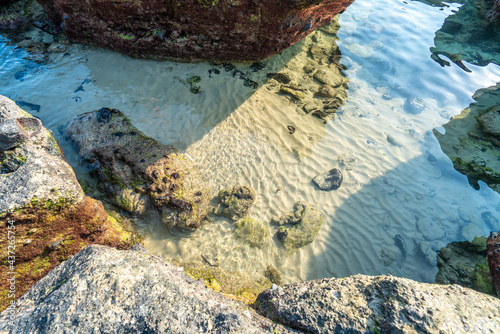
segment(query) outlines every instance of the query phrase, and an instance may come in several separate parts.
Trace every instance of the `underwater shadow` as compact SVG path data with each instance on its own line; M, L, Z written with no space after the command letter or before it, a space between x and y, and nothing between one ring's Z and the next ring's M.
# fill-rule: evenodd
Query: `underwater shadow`
M470 187L466 177L455 170L451 161L439 150L428 151L363 184L359 190L351 194L337 207L333 205L318 206L323 212L334 211L333 218L326 220L317 238L309 250L300 250L307 252L314 251L315 255L306 265L307 275L304 279L327 277L344 277L360 273L368 275L390 274L425 282L434 282L437 271L436 251L453 241L471 240L476 236L488 235L490 231L500 229L500 196L481 181L481 187L479 191ZM362 173L351 171L346 173L342 187L358 184L358 178L362 181ZM316 194L320 197L336 197L335 191Z

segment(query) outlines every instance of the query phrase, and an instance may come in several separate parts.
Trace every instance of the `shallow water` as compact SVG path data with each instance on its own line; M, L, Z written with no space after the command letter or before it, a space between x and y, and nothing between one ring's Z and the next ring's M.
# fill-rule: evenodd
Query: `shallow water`
M343 72L349 79L348 98L333 120L325 123L306 114L285 96L274 94L267 81L266 73L281 71L298 73L309 60L307 51L312 42L328 48L336 39L321 31L267 61L263 70L254 72L248 64L234 64L246 77L260 84L257 89L245 86L245 81L223 67L205 63L189 64L132 59L109 51L75 45L65 53L52 54L46 66L22 59L25 54L9 45L7 38L0 41L0 95L42 106L39 112L33 111L58 137L69 161L80 176L87 177L83 168L78 166L76 154L59 133L60 127L75 115L106 106L121 109L141 131L163 143L176 145L195 163L215 191L237 184L247 184L256 190L257 198L251 216L269 225L270 216L286 214L297 200L309 201L325 214L326 219L315 242L292 254L286 254L274 238L261 249L250 248L232 237L232 223L220 219L187 237L171 236L158 221L141 222L135 227L145 234L147 251L173 259L179 255L183 261L202 261L202 254L217 257L223 269L242 271L250 275L261 275L269 263L281 271L286 282L326 277L341 277L353 274L392 274L432 283L437 271L435 251L452 241L470 239L475 235L487 235L491 228L480 216L487 210L500 221L500 196L482 182L479 192L469 186L466 176L456 172L432 132L470 104L475 90L500 82L500 69L494 64L483 67L467 64L471 74L454 65L442 67L430 58L434 37L446 18L459 8L459 3L437 8L417 1L375 0L357 0L341 17L337 43L342 53L341 62L347 69ZM320 192L311 182L313 176L335 167L342 170L344 181L338 191ZM192 75L201 75L201 94L192 94L184 81ZM394 239L399 234L406 244L406 255L402 254ZM293 135L286 130L288 124L297 128Z

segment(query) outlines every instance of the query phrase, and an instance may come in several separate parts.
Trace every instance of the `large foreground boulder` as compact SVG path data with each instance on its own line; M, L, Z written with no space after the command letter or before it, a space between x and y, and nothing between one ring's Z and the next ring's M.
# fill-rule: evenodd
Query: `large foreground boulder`
M136 242L136 237L131 233L124 231L118 222L107 215L101 203L85 196L72 169L66 161L58 143L54 136L42 125L41 121L22 110L10 99L0 96L0 136L2 140L0 156L0 243L5 246L0 249L0 311L26 291L37 281L62 261L75 254L85 246L94 243L98 243L125 248ZM16 289L12 290L10 282L14 277Z
M137 57L168 58L191 60L201 59L220 60L257 60L266 58L301 40L316 28L328 22L334 17L345 10L354 0L285 0L281 1L269 0L256 1L252 0L175 0L171 1L155 0L131 1L97 0L80 1L60 0L37 0L55 24L62 27L70 40L85 44L89 44L108 48Z
M199 173L189 161L177 152L173 146L164 145L144 135L119 111L115 109L101 108L100 110L83 114L74 118L66 128L65 134L78 148L81 161L97 174L100 188L108 195L110 200L123 209L131 213L140 215L158 211L167 227L185 230L191 230L200 227L211 210L209 203L210 192L202 185Z
M102 246L89 246L52 271L24 295L17 303L17 314L13 322L9 322L9 309L0 315L0 333L154 333L292 333L288 329L256 314L244 304L227 298L207 288L204 282L193 279L177 267L166 263L162 258L145 254L144 248L135 246L129 251L122 251Z
M258 297L256 305L261 314L292 328L310 333L500 333L500 299L456 285L441 285L420 283L407 279L388 276L374 276L357 275L343 279L325 279L287 285L278 289L265 291Z

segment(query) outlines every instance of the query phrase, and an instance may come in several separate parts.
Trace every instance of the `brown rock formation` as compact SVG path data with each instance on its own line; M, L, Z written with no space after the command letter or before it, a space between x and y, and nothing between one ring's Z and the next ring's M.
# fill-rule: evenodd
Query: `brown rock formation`
M190 60L257 60L269 57L297 42L314 30L345 10L355 0L179 0L165 1L155 0L133 1L94 0L82 1L55 0L37 0L54 23L61 26L71 41L109 48L135 57L162 58Z
M487 240L487 255L488 263L498 296L500 297L500 232L491 232L491 233Z

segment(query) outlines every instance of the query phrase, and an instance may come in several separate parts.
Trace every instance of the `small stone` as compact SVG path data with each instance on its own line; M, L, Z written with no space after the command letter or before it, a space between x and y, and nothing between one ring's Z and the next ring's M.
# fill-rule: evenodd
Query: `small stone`
M25 246L30 244L32 241L31 239L27 239L23 241L23 245Z
M233 188L221 190L218 195L222 203L215 208L214 213L218 215L222 215L235 221L246 216L248 213L255 200L255 193L253 189L249 187L245 186L234 186Z
M335 88L329 85L325 84L326 85L322 85L318 90L315 95L320 97L331 98L335 97L337 94Z
M264 276L269 279L272 283L279 285L282 285L282 278L281 274L274 266L270 265L265 269Z
M4 151L12 149L18 146L23 142L29 138L28 134L23 128L19 122L15 119L8 119L0 122L0 151Z
M268 238L270 234L269 229L261 223L249 217L240 219L236 222L235 227L236 228L235 235L237 238L242 240L251 246L251 247L260 248L264 245Z
M283 84L289 84L292 80L289 74L281 72L279 73L268 73L267 76L268 78L273 79Z
M287 125L287 130L288 130L290 134L294 134L296 130L296 128L294 126L290 125L288 127Z
M278 240L283 241L285 240L288 234L288 230L285 227L281 226L278 230L276 235L277 235Z
M338 68L334 67L330 68L332 69L323 69L319 70L314 74L314 78L321 83L329 85L333 87L337 87L343 84L343 79Z
M65 239L61 239L59 240L58 240L52 243L50 247L52 250L56 250L61 245L64 240Z
M327 172L320 174L313 178L313 183L317 185L321 190L334 190L338 189L341 185L343 180L343 176L340 170L335 168Z
M314 72L315 70L314 66L310 65L305 65L303 68L304 72L309 74L310 73Z
M387 140L391 145L399 147L402 146L397 139L393 136L389 134L386 138Z
M313 112L317 110L319 110L319 108L316 104L312 103L308 103L303 106L303 110L307 113L309 113Z

